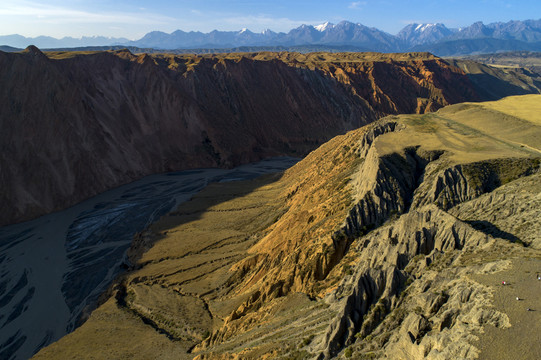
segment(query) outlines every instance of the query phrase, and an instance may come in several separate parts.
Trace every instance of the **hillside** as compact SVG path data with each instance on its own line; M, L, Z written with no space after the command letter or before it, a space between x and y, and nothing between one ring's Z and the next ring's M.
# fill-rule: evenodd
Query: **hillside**
M473 55L499 52L506 51L528 51L537 52L541 51L541 42L526 42L518 40L500 39L496 38L485 37L481 38L452 40L445 40L445 39L435 43L429 44L418 45L411 48L412 51L427 51L443 57Z
M15 52L20 51L23 49L16 48L9 46L8 46L2 45L4 46L0 46L0 51L7 52Z
M398 52L403 51L428 51L439 56L451 56L515 50L530 51L539 51L541 47L541 20L514 21L496 22L484 25L481 21L459 29L448 28L442 23L415 23L407 25L395 36L379 29L348 21L342 21L336 24L328 22L316 26L304 24L285 33L278 33L268 30L257 34L246 29L239 31L213 31L209 33L177 30L169 34L159 31L152 31L140 39L124 44L131 46L162 49L213 48L220 49L247 46L283 46L291 52L291 47L302 46L348 46L360 48L364 51Z
M346 358L413 359L427 358L450 359L510 359L520 350L522 359L535 359L541 351L538 328L541 305L536 274L541 264L540 222L541 165L541 95L506 98L497 102L451 105L431 114L390 116L328 141L282 175L272 175L245 182L214 184L137 236L129 253L133 267L114 284L85 324L69 335L39 352L34 359L143 359L147 358L176 359Z
M424 53L400 54L354 53L332 54L260 53L209 55L134 55L127 51L105 52L52 52L45 54L34 46L21 53L0 53L0 104L3 110L0 115L0 167L2 171L0 178L0 225L23 221L70 206L93 195L153 173L205 167L229 167L276 155L302 156L332 137L371 122L384 115L402 113L425 113L453 103L480 100L470 81L461 70L432 55Z
M492 53L465 57L466 59L493 66L513 69L522 68L532 73L535 73L539 76L541 76L541 52L516 51L514 52Z
M498 66L492 65L479 61L474 61L466 59L447 59L448 63L461 69L466 73L472 83L475 90L484 100L496 100L509 95L511 92L515 95L521 95L534 93L541 94L541 74L530 71L525 68L517 66Z

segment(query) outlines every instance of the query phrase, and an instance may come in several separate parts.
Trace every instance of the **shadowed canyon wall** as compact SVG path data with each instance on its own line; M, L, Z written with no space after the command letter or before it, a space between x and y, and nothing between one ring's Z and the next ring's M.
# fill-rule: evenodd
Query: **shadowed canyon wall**
M88 53L43 53L34 46L20 53L0 53L0 202L0 225L23 221L70 206L95 194L153 173L205 167L229 167L277 155L303 155L334 136L371 122L386 114L429 112L448 104L480 99L464 72L429 54L325 54L261 53L202 56L144 55L135 56L127 51Z

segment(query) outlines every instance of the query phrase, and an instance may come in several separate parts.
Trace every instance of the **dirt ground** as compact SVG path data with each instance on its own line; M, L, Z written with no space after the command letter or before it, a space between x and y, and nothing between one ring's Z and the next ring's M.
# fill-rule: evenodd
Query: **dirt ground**
M536 273L541 274L541 257L538 253L536 257L513 259L510 267L506 270L488 275L477 276L476 280L491 287L494 291L493 303L496 309L508 315L512 327L505 329L499 329L492 326L485 326L485 333L481 335L478 343L473 345L480 349L480 360L509 359L538 360L541 355L541 280L537 280ZM502 281L506 281L506 285L502 285Z

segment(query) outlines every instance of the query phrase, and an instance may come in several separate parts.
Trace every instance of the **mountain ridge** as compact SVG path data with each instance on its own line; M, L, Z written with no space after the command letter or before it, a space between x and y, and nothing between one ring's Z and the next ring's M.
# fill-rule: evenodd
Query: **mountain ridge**
M480 22L458 29L449 29L442 23L410 24L406 26L395 35L370 27L344 20L336 24L326 23L314 26L305 24L291 30L287 33L281 32L277 33L268 29L259 33L254 33L247 29L236 31L222 31L214 30L208 33L177 30L171 33L156 31L149 32L140 39L132 41L121 39L98 37L84 37L80 39L69 38L57 39L49 37L27 38L18 35L0 36L0 44L21 48L33 44L41 48L57 48L89 46L105 46L122 45L167 50L197 48L232 48L244 46L293 46L306 45L353 46L373 51L391 52L410 51L416 47L423 46L441 56L446 55L443 50L437 50L449 42L464 40L496 39L501 40L493 51L530 50L541 51L541 20L532 20L501 22L486 24ZM450 55L478 53L484 49L454 49L450 43L447 52L455 51Z

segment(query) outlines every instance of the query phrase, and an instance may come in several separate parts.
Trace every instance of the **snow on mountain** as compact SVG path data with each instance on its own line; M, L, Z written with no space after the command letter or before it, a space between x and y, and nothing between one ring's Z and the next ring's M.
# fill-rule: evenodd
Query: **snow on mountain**
M324 24L321 24L313 27L320 32L324 32L326 30L334 27L334 24L333 24L329 22L325 22Z
M437 25L437 24L433 23L435 24L421 24L417 25L417 26L415 30L421 32L423 32L428 29Z
M368 27L358 23L357 24L347 21L342 21L332 27L328 26L327 29L320 33L323 35L318 43L325 44L354 45L360 47L370 49L374 51L381 51L385 52L392 51L396 51L399 47L399 41L392 35L372 27Z
M414 23L408 25L400 31L397 35L398 38L405 42L406 46L412 46L424 44L433 43L438 41L452 34L454 32L449 29L442 24L438 23L430 23L418 24Z

